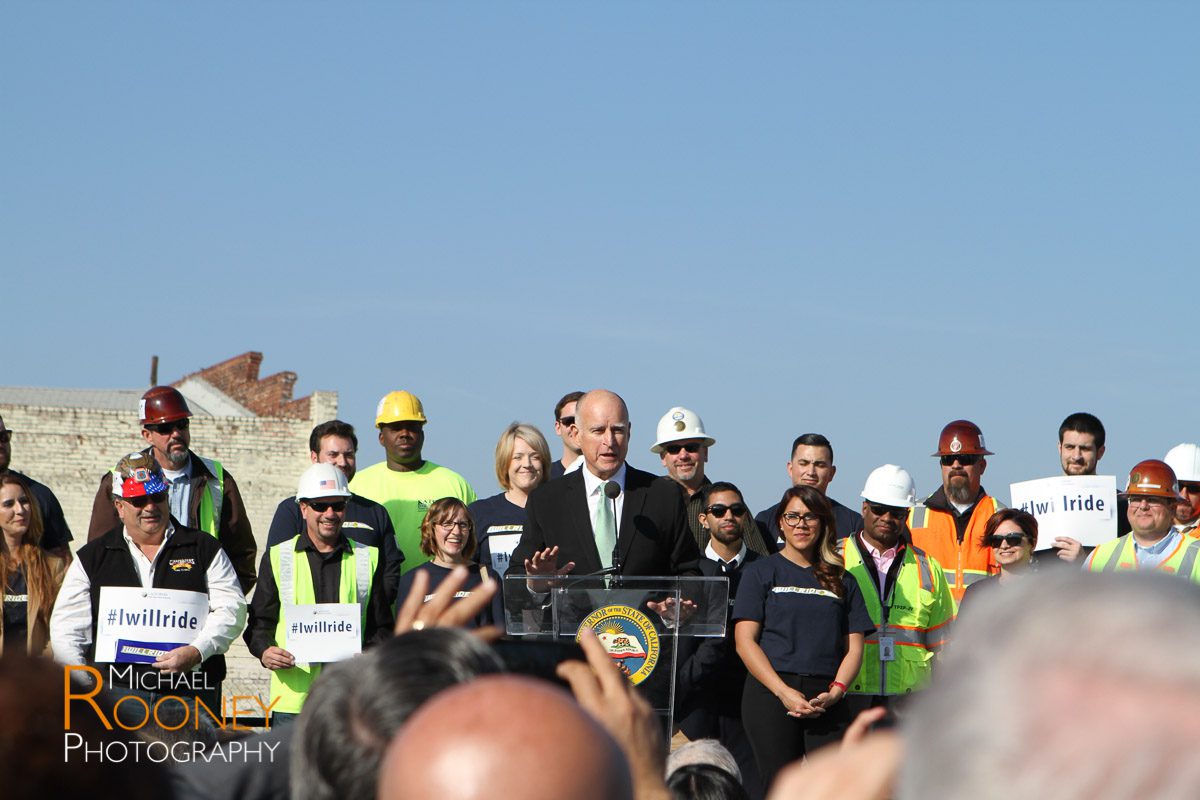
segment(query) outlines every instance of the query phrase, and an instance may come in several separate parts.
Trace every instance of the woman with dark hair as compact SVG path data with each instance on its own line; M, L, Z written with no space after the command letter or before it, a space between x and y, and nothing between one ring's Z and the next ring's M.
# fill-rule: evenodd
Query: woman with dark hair
M407 598L417 574L423 572L429 577L425 600L429 602L434 591L457 565L467 567L469 574L457 597L467 596L488 577L486 568L472 562L477 546L474 522L465 504L457 498L447 496L431 504L421 524L419 545L422 552L432 559L403 575L398 586L397 598ZM488 608L476 618L472 627L492 624L492 612Z
M987 522L982 541L983 545L992 548L994 559L1000 567L1000 573L969 585L960 605L960 611L968 605L968 598L976 599L996 586L1003 586L1036 570L1034 555L1038 537L1038 523L1033 515L1020 509L1006 508L995 512Z
M0 477L0 576L0 588L4 589L0 601L0 653L18 651L38 655L48 650L50 613L65 575L67 561L42 550L40 545L43 531L43 525L39 507L25 481L8 472Z
M846 573L835 547L836 533L834 516L828 500L812 486L795 486L783 493L776 520L784 536L783 548L778 553L750 564L744 569L733 611L737 652L749 671L743 695L742 717L764 784L768 786L782 767L825 743L838 740L851 720L841 700L861 665L865 634L874 628L855 579Z

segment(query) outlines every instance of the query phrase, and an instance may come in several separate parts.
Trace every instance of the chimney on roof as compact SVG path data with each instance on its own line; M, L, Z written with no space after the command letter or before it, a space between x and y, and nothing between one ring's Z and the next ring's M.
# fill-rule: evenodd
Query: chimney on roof
M159 357L156 355L152 355L150 373L150 386L158 386L158 365Z

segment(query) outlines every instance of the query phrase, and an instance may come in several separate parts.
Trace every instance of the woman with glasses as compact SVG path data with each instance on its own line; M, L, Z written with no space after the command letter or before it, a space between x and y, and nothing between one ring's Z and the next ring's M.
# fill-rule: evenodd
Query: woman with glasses
M0 477L0 587L4 589L0 605L0 655L22 652L37 655L48 650L50 613L64 577L67 565L64 559L44 552L40 546L43 525L39 507L25 481L8 472Z
M471 560L477 548L474 522L465 504L457 498L447 497L438 500L431 504L421 524L420 550L432 559L408 572L400 580L397 597L404 598L408 596L418 573L426 573L429 579L425 600L429 602L434 591L456 566L468 568L469 576L457 595L460 599L468 595L488 577L486 570ZM492 625L492 614L490 608L480 614L468 627Z
M1020 509L1006 508L998 511L991 516L986 525L983 537L984 546L991 548L994 560L1000 567L1000 573L969 585L960 605L965 609L969 598L972 604L984 593L990 591L993 587L1006 585L1036 570L1034 554L1038 536L1038 523L1034 516Z
M851 720L841 701L861 665L865 634L874 628L856 581L846 573L835 546L835 521L829 501L812 486L796 486L786 490L778 507L777 521L783 533L783 548L777 553L747 566L743 573L733 611L736 648L749 672L742 700L742 717L765 786L769 786L782 767L825 743L838 740Z

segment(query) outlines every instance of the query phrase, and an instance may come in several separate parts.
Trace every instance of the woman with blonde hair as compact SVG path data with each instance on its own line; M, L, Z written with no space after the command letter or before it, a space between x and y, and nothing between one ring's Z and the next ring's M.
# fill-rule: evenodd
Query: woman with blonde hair
M0 585L3 589L0 619L0 653L18 651L38 655L48 651L50 614L65 574L67 563L65 559L46 553L41 547L43 523L39 508L27 483L19 477L10 473L0 476L0 571Z
M503 492L477 501L468 508L479 529L479 549L475 560L487 567L501 580L508 567L509 558L519 540L527 518L525 507L530 493L548 480L551 457L547 440L537 428L529 424L513 422L502 432L495 450L495 474Z

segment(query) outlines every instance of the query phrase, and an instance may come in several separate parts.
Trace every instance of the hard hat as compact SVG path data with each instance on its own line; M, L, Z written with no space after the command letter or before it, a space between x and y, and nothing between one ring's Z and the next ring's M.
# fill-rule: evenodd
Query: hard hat
M192 414L182 394L172 386L155 386L146 392L139 401L139 417L142 425L172 422L190 417Z
M1179 493L1176 476L1172 468L1166 462L1155 459L1148 459L1140 462L1132 468L1126 488L1122 495L1126 497L1137 496L1163 497L1176 501L1185 500Z
M967 420L957 420L947 424L943 429L939 437L938 450L933 456L938 457L948 455L992 455L993 453L986 449L982 432L978 426Z
M1166 455L1163 460L1174 472L1178 481L1184 481L1193 482L1200 481L1200 445L1192 443L1182 443L1172 448Z
M421 401L412 393L405 391L393 391L384 396L379 402L377 407L376 428L388 423L407 421L427 422Z
M897 465L886 464L873 470L868 477L861 495L866 501L896 507L914 507L917 503L915 483L909 472Z
M297 503L304 500L328 497L341 497L348 498L351 494L345 474L336 465L325 463L316 463L308 467L300 477L296 499Z
M168 491L161 468L151 454L142 451L138 451L127 455L118 462L114 470L114 477L112 485L112 492L116 497L125 498L140 497Z
M672 407L659 421L657 427L657 442L650 448L652 452L658 454L663 452L665 445L673 442L694 439L700 439L706 447L715 444L715 440L706 434L702 420L695 412L683 407Z

